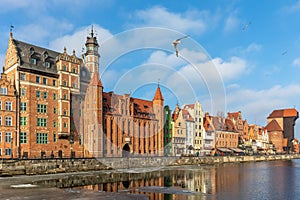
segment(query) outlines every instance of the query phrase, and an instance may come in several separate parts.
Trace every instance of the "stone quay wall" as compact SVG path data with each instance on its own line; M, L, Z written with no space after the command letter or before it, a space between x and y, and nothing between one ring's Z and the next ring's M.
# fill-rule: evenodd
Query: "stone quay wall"
M157 167L170 166L193 165L206 165L230 163L256 162L260 161L291 160L300 158L300 154L284 154L282 155L273 155L251 156L227 156L205 157L145 157L137 158L133 157L125 158L106 158L90 159L86 158L66 159L19 159L6 159L0 160L0 176L28 175L47 174L51 174L71 172L90 171L94 171L116 169L142 168Z

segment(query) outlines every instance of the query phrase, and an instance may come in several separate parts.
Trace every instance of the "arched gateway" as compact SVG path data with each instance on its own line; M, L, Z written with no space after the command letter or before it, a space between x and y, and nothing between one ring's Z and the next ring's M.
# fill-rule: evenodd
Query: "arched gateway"
M122 151L122 157L128 157L130 154L130 148L128 144L127 143L123 146Z

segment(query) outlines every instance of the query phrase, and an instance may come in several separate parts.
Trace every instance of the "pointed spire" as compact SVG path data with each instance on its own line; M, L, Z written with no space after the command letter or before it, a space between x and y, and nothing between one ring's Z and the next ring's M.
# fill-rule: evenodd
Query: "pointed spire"
M91 34L92 39L94 35L93 30L93 26L92 24L91 33Z
M103 87L102 83L99 76L98 72L94 72L92 76L91 80L89 84L90 86L94 86Z
M12 39L13 35L13 30L14 26L12 24L10 27L10 36Z
M155 93L153 100L164 100L160 89L159 84L158 86Z

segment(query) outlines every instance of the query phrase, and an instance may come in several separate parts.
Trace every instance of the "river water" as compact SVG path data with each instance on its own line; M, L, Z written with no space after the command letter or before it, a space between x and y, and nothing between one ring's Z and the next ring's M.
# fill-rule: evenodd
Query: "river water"
M167 167L140 169L132 169L108 171L71 173L51 175L4 177L0 178L0 199L14 200L17 199L53 199L57 200L78 199L84 200L93 199L125 200L130 199L171 200L210 200L227 199L231 200L236 199L252 199L275 200L300 199L300 160L294 160L290 161L281 161L253 162L237 164L226 164L210 166L189 166Z

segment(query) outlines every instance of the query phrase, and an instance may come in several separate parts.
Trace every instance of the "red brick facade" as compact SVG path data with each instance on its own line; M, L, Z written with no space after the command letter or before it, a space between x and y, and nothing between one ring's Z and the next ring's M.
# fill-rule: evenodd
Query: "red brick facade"
M103 87L98 73L99 63L98 45L97 40L92 31L86 42L86 52L83 59L76 57L74 50L72 55L67 54L66 49L61 53L19 41L14 39L12 33L10 35L3 74L0 85L7 88L7 95L0 94L0 100L2 104L1 115L2 120L0 126L1 138L0 145L2 157L29 158L54 157L86 157L121 156L125 154L162 155L163 151L163 110L164 102L159 86L152 101L133 98L128 95L119 95L103 92ZM10 126L4 124L6 116L11 116ZM5 102L11 102L10 110L4 110Z

